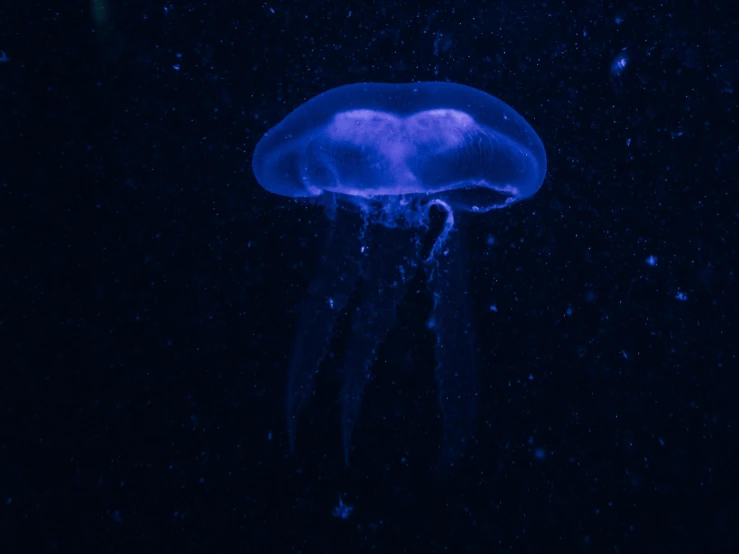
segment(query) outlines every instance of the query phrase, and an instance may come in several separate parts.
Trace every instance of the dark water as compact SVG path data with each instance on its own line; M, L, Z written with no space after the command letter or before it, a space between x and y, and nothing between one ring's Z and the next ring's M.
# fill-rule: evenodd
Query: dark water
M0 523L2 552L553 552L732 552L739 548L737 309L738 222L737 29L731 3L666 2L619 8L600 2L337 2L96 2L44 6L12 2L0 20L0 347ZM416 276L398 311L398 323L379 350L352 439L351 464L346 468L340 426L339 386L328 360L300 417L296 452L289 456L285 403L288 361L302 303L329 227L321 208L271 195L258 186L251 172L251 153L262 134L308 98L333 87L360 81L399 82L449 80L482 89L514 107L534 128L547 149L548 176L535 197L503 210L465 218L461 224L479 388L474 439L458 464L441 473L436 466L443 430L434 377L432 336L423 323L431 308L423 272Z

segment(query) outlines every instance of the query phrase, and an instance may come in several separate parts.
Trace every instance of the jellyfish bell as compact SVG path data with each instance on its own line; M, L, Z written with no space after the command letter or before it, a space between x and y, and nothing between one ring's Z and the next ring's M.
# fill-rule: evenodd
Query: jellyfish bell
M546 156L542 142L528 123L509 106L493 96L465 85L439 82L421 82L402 84L362 83L337 87L314 97L297 108L265 135L254 150L253 169L258 181L265 189L280 195L295 197L316 196L328 192L358 196L408 194L431 194L452 190L481 187L497 190L515 201L533 195L542 184L546 170ZM479 211L487 211L488 205L479 205Z

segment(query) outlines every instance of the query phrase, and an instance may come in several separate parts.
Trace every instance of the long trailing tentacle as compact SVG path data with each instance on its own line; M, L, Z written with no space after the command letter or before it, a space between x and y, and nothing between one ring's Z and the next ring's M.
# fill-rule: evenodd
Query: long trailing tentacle
M438 386L439 403L444 417L443 432L443 444L439 465L453 464L464 454L473 435L476 412L477 388L474 361L474 348L464 270L464 259L458 233L454 225L454 216L451 206L437 199L433 204L447 213L443 229L433 245L425 262L428 272L428 286L433 298L433 306L428 326L436 336L435 348L436 362L435 375Z

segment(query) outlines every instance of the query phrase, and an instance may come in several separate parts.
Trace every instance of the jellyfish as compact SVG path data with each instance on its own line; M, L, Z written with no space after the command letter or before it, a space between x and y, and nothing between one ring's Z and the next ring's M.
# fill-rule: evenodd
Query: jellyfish
M523 117L499 99L466 85L441 82L417 82L404 84L360 83L333 88L305 102L264 135L253 153L253 171L260 186L275 194L320 203L331 222L323 251L300 314L289 363L286 402L287 429L290 452L295 450L298 416L307 399L314 395L315 379L350 298L359 298L348 317L348 337L339 367L341 430L345 460L348 465L352 433L359 417L363 391L370 378L378 347L395 324L397 306L405 295L408 282L423 268L433 305L426 325L434 333L435 375L444 430L439 459L452 464L465 454L474 432L476 397L475 349L464 276L464 259L456 219L465 213L484 214L531 196L540 188L546 174L546 154L540 138ZM444 217L435 234L431 230L432 211Z

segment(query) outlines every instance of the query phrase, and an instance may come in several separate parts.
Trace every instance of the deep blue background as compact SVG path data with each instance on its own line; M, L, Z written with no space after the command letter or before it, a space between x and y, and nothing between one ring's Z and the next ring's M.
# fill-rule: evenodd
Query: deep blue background
M32 552L730 552L739 548L737 361L739 323L737 283L739 31L731 2L668 1L619 7L602 1L390 2L156 2L108 0L107 5L71 1L52 6L12 3L1 20L0 48L10 59L0 65L0 348L0 552ZM327 225L319 209L265 193L250 171L252 150L263 133L305 100L331 87L358 81L400 82L433 79L461 82L486 91L510 104L532 124L548 149L549 173L543 188L529 202L461 222L467 246L481 394L476 442L460 467L441 476L431 470L441 438L429 339L421 324L429 299L412 293L401 309L401 323L380 353L355 434L351 468L343 467L336 384L325 371L315 400L302 414L297 455L288 457L284 415L285 376L297 306L304 297ZM354 509L346 520L332 515L340 497ZM629 60L619 75L610 66L623 51Z

